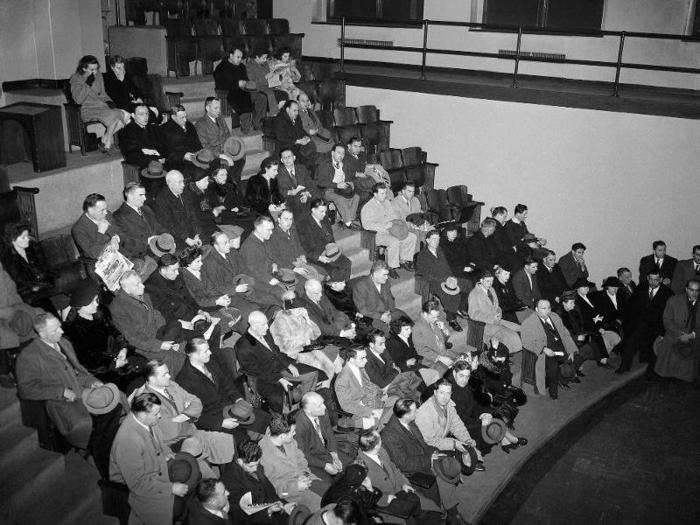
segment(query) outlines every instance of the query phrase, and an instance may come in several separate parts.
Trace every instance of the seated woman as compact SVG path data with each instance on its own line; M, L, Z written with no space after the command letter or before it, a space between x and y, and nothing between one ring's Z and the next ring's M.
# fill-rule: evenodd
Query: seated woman
M281 210L285 207L283 198L280 193L277 180L278 166L278 162L276 158L272 157L267 157L262 162L258 174L252 177L247 181L246 198L250 206L255 213L262 215L270 215L274 220Z
M462 227L458 224L448 224L442 231L440 242L440 247L443 252L454 275L458 277L470 278L470 274L474 269L466 263L468 255Z
M390 322L390 329L389 334L386 340L386 349L394 363L398 366L401 372L411 371L418 372L422 367L420 366L423 358L416 350L412 338L412 331L414 323L411 319L405 316L402 316Z
M251 211L240 191L239 187L234 181L229 179L226 162L221 159L216 159L212 164L209 176L210 182L205 191L207 201L212 210L220 210L215 220L217 224L241 226L244 239L253 229L253 223L255 216Z
M504 342L511 354L522 351L522 344L519 333L520 329L519 324L504 320L497 296L493 289L494 276L490 271L485 270L476 272L477 284L469 295L469 317L474 320L485 324L484 328L483 341L487 343L493 336Z
M452 386L452 400L455 404L456 411L472 437L476 442L478 450L483 454L489 453L492 446L483 439L482 426L488 425L494 417L500 418L501 414L490 405L488 396L476 396L470 384L470 376L477 366L477 359L466 356L457 359L452 369L450 369L444 377ZM508 453L519 446L528 444L526 439L517 437L508 429L500 443L504 452Z
M510 281L511 272L504 266L496 266L494 272L495 278L493 283L493 287L500 307L502 312L502 318L508 322L519 324L533 312L517 297Z
M297 100L300 93L302 92L294 83L300 81L301 75L296 66L296 60L291 58L291 50L287 47L281 47L278 51L277 56L269 62L270 73L267 76L269 87L282 91L288 96L289 100Z
M29 225L25 223L12 223L5 226L5 239L6 243L2 251L2 265L14 281L18 292L23 301L32 306L38 307L56 313L56 309L48 298L55 295L54 279L52 274L46 269L46 265L41 253L34 248L29 231Z
M105 383L115 383L120 390L128 395L137 387L143 384L143 369L148 360L140 354L136 353L110 321L106 310L101 309L98 302L98 289L92 281L85 281L71 293L70 308L63 326L66 336L72 343L78 360L96 377Z
M135 85L131 78L126 72L124 59L119 55L112 55L109 59L109 67L103 77L105 89L106 93L113 102L116 108L124 110L129 113L133 113L137 103L143 103L143 94ZM159 113L156 107L149 105L149 121L156 123Z

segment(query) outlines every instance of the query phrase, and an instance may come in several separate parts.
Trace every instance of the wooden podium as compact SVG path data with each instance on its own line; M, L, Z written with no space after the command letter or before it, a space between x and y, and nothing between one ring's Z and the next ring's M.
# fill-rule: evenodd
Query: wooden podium
M29 136L30 142L30 154L33 165L34 172L48 171L66 166L66 160L63 141L62 110L60 106L25 102L19 102L0 108L0 127L4 121L13 120L21 124Z

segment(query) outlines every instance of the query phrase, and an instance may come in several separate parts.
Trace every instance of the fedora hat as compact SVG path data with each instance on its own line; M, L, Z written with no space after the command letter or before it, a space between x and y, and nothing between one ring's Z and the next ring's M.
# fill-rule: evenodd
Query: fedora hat
M482 437L485 442L489 444L495 444L501 441L504 437L506 433L506 424L501 420L493 417L491 421L488 425L481 425L481 431Z
M616 287L618 288L622 286L621 282L617 277L613 276L609 276L604 280L602 284L603 288L610 287Z
M153 254L157 257L161 257L167 253L170 254L174 254L176 250L176 244L173 236L168 233L164 233L149 239L149 246Z
M339 246L336 243L332 242L326 244L324 250L323 255L328 258L334 261L341 255L341 251Z
M589 281L587 278L579 277L575 282L573 286L574 289L577 289L581 287L595 288L595 283Z
M440 285L443 292L449 295L457 295L461 291L456 278L452 276L446 278L444 282Z
M232 157L234 161L240 160L245 157L246 153L246 148L244 142L240 138L235 136L230 136L224 143L222 148L224 153Z
M163 165L159 161L150 161L147 167L141 170L141 176L145 178L154 179L164 178L164 174Z
M436 476L451 484L456 485L460 482L461 468L459 461L451 456L444 456L436 458L433 464L433 470Z
M567 290L562 293L561 298L562 303L571 300L575 300L578 293L574 290Z
M526 233L522 239L523 242L527 243L534 242L538 242L538 239L534 234L530 233Z
M213 151L207 148L204 148L196 153L195 158L192 163L199 167L204 169L208 169L213 161L217 158Z
M282 285L288 288L292 288L296 286L297 282L296 274L293 270L286 268L281 268L278 272L278 279Z
M228 236L229 240L239 238L241 237L245 230L241 227L237 225L222 225L224 224L218 226L224 234L225 233Z
M224 418L234 418L242 425L251 425L255 420L255 416L253 406L248 402L242 399L239 399L233 404L228 405L224 407L223 412Z
M96 387L82 390L82 402L89 413L97 415L106 414L112 411L120 402L121 398L121 394L116 385L112 383L108 383Z
M169 478L170 482L177 482L186 484L189 489L188 493L194 489L201 478L200 470L196 459L191 454L184 452L177 452L171 460L167 461Z

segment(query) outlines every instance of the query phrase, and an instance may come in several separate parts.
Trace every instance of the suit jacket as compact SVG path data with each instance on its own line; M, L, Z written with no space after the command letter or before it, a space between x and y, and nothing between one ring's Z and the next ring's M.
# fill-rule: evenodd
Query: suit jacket
M377 455L382 464L380 465L373 459L366 455L363 451L359 451L357 461L367 467L367 476L372 481L372 486L378 488L383 494L377 505L384 506L388 505L388 496L393 495L401 491L404 485L410 485L405 475L397 468L384 448L380 448Z
M199 309L198 305L189 292L182 277L178 275L175 280L169 280L163 277L159 271L154 271L145 282L145 289L151 300L153 305L163 316L168 323L180 320L189 321L198 313Z
M111 480L128 485L130 510L137 515L141 522L156 525L169 525L172 521L174 497L171 491L171 484L168 473L167 460L173 453L163 441L159 428L153 427L154 437L136 420L134 414L129 414L123 421L114 439L111 450L109 471Z
M639 284L647 283L647 277L650 271L658 267L655 261L655 256L651 254L641 258L639 266ZM660 270L661 278L671 280L673 276L677 262L678 262L676 258L666 255L663 260Z
M693 278L700 278L700 270L695 270L695 263L693 259L684 260L678 261L674 269L672 281L670 286L674 293L678 295L684 294L687 281Z
M697 366L700 347L700 305L695 305L695 331L696 337L691 342L691 351L690 356L683 356L674 346L679 340L679 336L683 333L689 333L690 311L686 293L677 295L668 299L663 314L663 325L666 330L657 353L658 357L655 368L656 372L665 377L675 377L690 382L697 378Z
M520 301L531 309L534 309L538 300L542 298L535 275L530 276L532 285L525 272L522 268L513 275L512 282L513 290Z
M175 196L166 185L160 190L155 199L155 210L157 217L162 225L174 238L179 249L186 246L185 239L192 238L198 234L204 234L200 224L200 219L199 215L200 211L194 202L186 187L181 196Z
M166 156L162 147L159 135L159 128L153 124L147 124L143 128L132 119L119 133L119 148L128 164L136 165L140 168L146 168L151 161L156 161ZM147 155L141 151L143 149L150 149L158 151L158 155Z
M218 117L215 122L206 114L195 124L195 128L202 146L211 150L217 155L223 153L223 144L231 135L231 131L223 116Z
M393 361L389 353L385 351L381 356L383 363L371 350L367 349L367 361L365 369L371 381L380 388L384 388L392 382L392 380L400 373L393 366Z
M325 249L326 244L335 242L334 236L329 219L325 218L318 224L309 213L300 223L298 231L300 235L300 240L302 245L305 250L310 262L317 261L319 257Z
M603 316L602 327L603 329L619 332L620 330L623 318L623 310L617 293L615 298L616 304L611 300L605 289L594 293L591 298L593 303L597 307L597 311Z
M265 510L261 510L251 515L247 515L240 507L239 503L241 498L247 493L251 493L253 504L269 503L280 499L277 494L275 489L265 474L265 469L259 464L255 478L247 473L234 460L223 472L220 479L230 493L229 497L230 509L230 516L234 524L260 525L273 523Z
M317 165L317 171L316 176L318 187L323 190L328 189L337 189L337 183L333 183L333 179L335 174L332 158L330 152L319 158ZM354 184L355 180L355 175L350 170L345 158L342 160L342 168L344 175L344 182L350 182Z
M427 281L434 290L438 290L441 284L447 277L455 275L452 270L441 248L438 247L436 257L426 246L418 252L415 261L415 267L416 275Z
M238 251L232 249L225 258L214 249L212 249L208 256L204 258L201 272L202 280L209 293L217 298L225 294L234 294L235 283L233 285L235 277L243 274L243 265Z
M411 474L417 472L432 473L431 457L435 449L426 443L415 421L410 422L408 429L402 425L397 417L393 415L381 432L382 446L386 451L395 465L405 474Z
M272 246L270 240L266 241L260 240L253 231L246 239L241 246L240 253L246 274L251 276L262 283L268 283L273 277L272 272L273 258L271 254Z
M555 302L555 298L560 297L563 291L567 289L567 283L565 278L559 265L556 263L550 271L542 262L538 267L536 274L536 278L542 298L549 300L551 304Z
M413 341L413 335L409 336L408 340L408 344L395 334L394 333L390 333L386 340L386 350L395 364L399 367L402 372L410 370L418 370L420 363L421 357L416 350ZM409 367L406 363L410 359L417 359L417 364Z
M110 214L108 213L106 218L109 223L109 226L105 233L99 233L97 226L84 212L71 228L71 234L81 257L86 261L93 263L97 260L106 246L114 235L120 235L120 243L121 241L121 233Z
M304 454L297 444L295 439L283 445L284 453L276 446L272 442L269 435L265 435L260 441L259 444L262 451L262 456L260 463L264 468L267 477L275 488L278 495L285 493L299 493L298 484L299 477L305 472L309 472L309 466Z
M585 264L583 270L575 259L571 251L560 257L558 263L565 280L566 284L570 289L573 286L577 279L582 278L588 279L589 273Z
M264 346L247 331L238 340L235 345L238 360L244 373L257 377L258 385L274 386L282 377L282 372L287 369L290 364L295 364L295 361L280 351L269 332L265 336L269 349Z
M285 201L280 192L276 178L270 179L269 182L261 175L259 174L252 177L247 181L246 188L246 199L251 208L261 215L269 215L269 205L273 204L277 205Z
M361 222L364 229L382 233L387 233L389 228L389 222L399 218L399 216L389 200L385 199L382 203L375 198L371 198L362 208L360 214Z
M283 199L287 201L298 199L297 196L288 195L288 190L294 190L299 185L304 186L315 198L319 193L315 182L304 165L297 162L294 165L294 177L284 165L280 163L278 169L277 181L279 193Z
M306 296L300 297L297 301L299 305L307 310L310 319L318 326L321 331L322 335L333 336L339 336L340 331L349 326L351 322L349 317L344 313L336 309L326 296L323 294L318 304L312 301Z
M374 409L382 407L380 403L373 407L382 397L381 389L372 383L364 369L361 369L361 373L363 382L360 384L349 366L345 365L335 379L334 389L341 409L355 416L355 424L361 427L361 418L371 417Z
M154 212L149 206L145 205L140 209L141 215L133 208L125 202L114 212L114 219L117 226L120 231L121 251L127 258L133 258L142 259L147 255L152 255L148 246L148 238L154 236L159 235L166 232L165 228L160 224Z
M165 319L158 310L154 308L150 298L145 292L141 299L130 296L120 289L115 294L114 298L108 307L114 324L119 331L136 350L147 357L155 352L161 352L160 347L162 342L156 335L159 328L166 324Z
M626 310L628 304L630 300L634 294L638 286L633 282L635 281L630 281L629 288L623 285L618 288L618 300L622 307L623 311Z
M314 467L323 470L325 464L334 462L330 452L338 452L337 443L328 414L326 414L318 418L323 441L314 427L312 422L304 411L300 410L297 414L295 419L296 427L296 434L295 438L298 446L305 456L310 467Z
M507 236L510 246L510 252L521 244L523 238L529 231L525 223L523 222L515 222L512 218L505 223L504 228L505 235Z
M482 269L491 270L497 261L497 249L492 237L494 236L485 237L481 231L479 231L466 240L466 244L467 256L466 263L474 264L477 268Z
M229 511L229 513L224 519L218 516L205 509L203 505L195 498L193 498L188 505L186 525L233 525L234 523L232 515L235 515L235 509L234 512ZM236 521L235 523L240 523L240 521Z
M437 362L437 357L446 355L445 341L445 337L441 330L436 325L428 323L421 314L417 319L413 329L412 335L416 350L423 358L423 365L427 367L433 367Z
M177 169L182 165L190 166L193 164L183 158L186 153L196 153L203 148L196 129L191 122L187 121L184 129L171 118L159 128L160 129L163 146L163 153L166 158L165 168L168 170Z
M279 146L280 151L289 147L296 149L295 141L308 135L305 132L300 118L297 118L293 123L285 110L280 110L279 112L273 121L273 126L274 134Z
M649 334L656 335L663 334L664 330L663 323L663 313L668 299L673 296L672 290L661 283L652 300L649 299L649 288L648 284L644 286L638 286L635 293L630 300L625 310L625 326L631 330L639 326L649 330Z
M382 285L379 292L370 276L365 276L358 279L355 283L353 290L353 300L358 312L363 315L376 320L380 318L382 314L395 308L395 300L388 282Z
M207 288L203 279L204 278L198 278L188 270L185 268L180 268L180 276L184 283L189 293L200 308L205 309L217 309L220 307L216 304L216 300L222 295L211 294Z
M598 315L602 315L602 310L594 300L593 294L586 296L591 303L589 304L577 294L575 301L576 306L582 315L585 329L590 332L596 331L602 327L602 322L594 322L594 318Z
M277 264L279 268L294 268L293 262L301 256L305 256L306 254L300 242L298 233L295 225L292 225L288 232L284 232L281 228L277 227L274 229L270 240L271 254L273 261Z
M524 348L538 355L542 354L544 348L547 344L547 337L543 326L539 316L535 314L530 316L524 320L521 326L521 337ZM569 332L564 325L560 317L556 313L552 312L550 316L552 323L560 337L567 353L571 355L576 352L577 348Z

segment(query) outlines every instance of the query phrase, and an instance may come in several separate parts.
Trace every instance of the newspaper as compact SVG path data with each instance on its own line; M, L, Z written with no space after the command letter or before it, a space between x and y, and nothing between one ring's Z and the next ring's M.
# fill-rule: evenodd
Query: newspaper
M110 242L105 248L95 264L95 273L100 276L108 289L113 292L119 288L119 281L122 275L127 271L133 268L134 264L120 253L116 247Z

